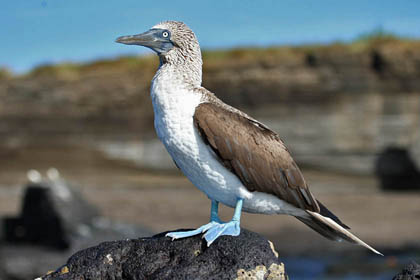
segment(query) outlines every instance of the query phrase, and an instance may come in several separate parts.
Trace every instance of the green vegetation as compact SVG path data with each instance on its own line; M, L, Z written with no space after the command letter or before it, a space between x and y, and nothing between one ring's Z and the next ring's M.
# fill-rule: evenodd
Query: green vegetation
M389 31L387 31L380 27L377 28L371 31L360 34L354 41L356 43L363 43L382 42L382 43L389 42L393 42L406 40L409 38L405 38L394 33Z
M58 64L42 65L37 67L31 71L28 75L32 77L38 77L45 76L64 79L69 78L78 77L80 67L82 66L81 64L71 63L60 63L62 64Z
M126 70L149 69L156 69L158 63L154 56L150 55L140 57L132 56L126 56L122 57L112 60L100 60L90 63L83 65L80 70L83 71L97 71L110 70L115 71L122 70Z
M371 49L383 45L392 44L401 46L409 44L414 42L414 45L418 45L419 40L401 36L389 31L387 31L380 27L379 27L371 31L360 34L350 45L354 50L360 50Z
M358 53L386 46L397 49L412 50L416 50L420 48L420 40L412 39L399 36L391 32L386 31L381 28L377 28L371 31L361 34L356 39L349 43L339 42L334 42L328 45L310 44L298 46L274 46L262 48L258 47L244 47L232 49L206 50L203 51L203 58L207 69L223 64L229 66L241 67L241 65L252 63L261 63L264 65L269 65L276 61L280 61L283 63L295 63L302 60L307 54L317 53L332 54L339 55L343 53ZM152 55L138 57L136 56L126 56L111 60L100 60L88 63L67 63L44 65L37 67L24 76L33 77L50 77L62 80L69 80L76 79L86 74L92 75L103 74L104 72L117 73L121 71L128 72L133 72L154 73L158 65L158 60ZM14 75L6 69L0 67L0 79L10 78Z
M12 77L13 75L8 69L3 67L4 68L0 67L0 80L8 79Z
M94 74L101 74L105 72L110 72L117 73L120 71L136 71L140 69L144 71L149 70L151 71L156 70L158 61L152 56L144 56L140 57L132 56L126 56L110 60L99 60L89 63L66 63L42 65L35 68L26 75L30 77L44 77L55 78L61 80L70 80L79 78L83 74L89 73Z

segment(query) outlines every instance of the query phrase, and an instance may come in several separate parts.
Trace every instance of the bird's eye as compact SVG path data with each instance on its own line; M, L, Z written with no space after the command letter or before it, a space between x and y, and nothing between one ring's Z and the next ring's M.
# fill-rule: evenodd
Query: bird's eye
M167 31L164 31L162 34L163 37L166 38L170 35L169 34Z

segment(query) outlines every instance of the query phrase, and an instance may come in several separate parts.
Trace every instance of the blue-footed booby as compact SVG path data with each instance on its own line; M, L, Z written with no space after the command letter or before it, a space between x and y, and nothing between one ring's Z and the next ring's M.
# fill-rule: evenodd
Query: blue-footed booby
M349 227L317 200L311 192L299 168L279 136L265 125L239 110L224 103L211 92L202 86L202 59L199 43L193 31L184 23L175 21L165 21L154 26L149 30L138 35L122 36L115 40L119 43L148 47L157 53L161 62L152 82L151 95L154 112L154 125L158 136L177 166L193 184L207 195L211 201L210 222L193 231L171 232L166 235L175 239L201 234L206 239L208 246L220 236L225 235L236 236L240 234L240 218L242 210L251 213L292 215L328 239L339 241L344 240L361 245L378 254L380 253L348 231ZM219 202L235 209L232 221L222 222L218 216L218 206Z

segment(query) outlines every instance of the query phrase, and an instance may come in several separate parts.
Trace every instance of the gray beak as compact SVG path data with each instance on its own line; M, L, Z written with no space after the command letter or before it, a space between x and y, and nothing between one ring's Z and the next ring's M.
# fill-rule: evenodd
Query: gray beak
M159 54L167 52L174 47L174 45L169 38L165 38L161 36L161 35L164 30L158 29L152 29L141 34L125 36L118 37L115 41L118 43L129 45L138 45L150 48Z
M120 43L128 45L139 45L148 47L154 45L154 44L157 40L157 39L154 33L156 33L150 30L149 31L139 34L135 35L131 35L118 37L115 41L118 43Z

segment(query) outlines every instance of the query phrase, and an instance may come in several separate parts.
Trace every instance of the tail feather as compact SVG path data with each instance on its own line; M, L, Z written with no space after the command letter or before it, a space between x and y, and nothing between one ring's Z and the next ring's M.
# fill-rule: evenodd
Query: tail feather
M325 237L331 240L338 241L345 240L349 242L361 245L375 253L383 256L384 255L367 244L347 230L341 225L332 219L324 216L318 213L307 210L306 212L309 214L309 218L295 217Z
M350 227L346 225L336 216L324 206L321 202L317 200L317 202L320 208L320 214L325 217L328 217L332 219L336 222L341 226L345 228L346 229L350 229Z

